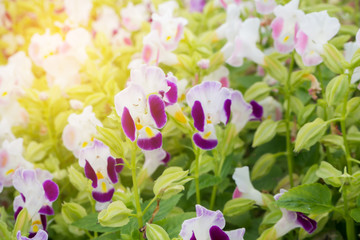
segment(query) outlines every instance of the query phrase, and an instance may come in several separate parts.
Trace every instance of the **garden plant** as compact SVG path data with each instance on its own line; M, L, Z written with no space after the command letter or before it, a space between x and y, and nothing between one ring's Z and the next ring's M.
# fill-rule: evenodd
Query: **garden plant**
M360 65L360 2L355 0L44 0L0 0L0 240L86 240L141 240L263 240L282 239L351 240L360 239Z

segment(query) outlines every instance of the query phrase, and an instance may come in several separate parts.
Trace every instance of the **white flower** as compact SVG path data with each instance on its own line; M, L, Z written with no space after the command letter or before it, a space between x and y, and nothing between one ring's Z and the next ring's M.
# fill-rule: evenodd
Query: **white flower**
M89 18L91 10L93 6L92 0L64 0L65 11L69 17L70 21L74 22L76 24L87 25Z

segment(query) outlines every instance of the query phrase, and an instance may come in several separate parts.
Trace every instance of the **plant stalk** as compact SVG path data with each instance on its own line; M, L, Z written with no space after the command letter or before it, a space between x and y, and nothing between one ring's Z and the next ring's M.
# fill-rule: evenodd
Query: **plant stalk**
M290 186L291 188L294 186L293 175L293 149L291 141L291 131L290 127L291 117L291 107L290 109L291 101L291 85L290 87L291 74L293 70L294 64L294 50L291 55L291 61L289 69L288 76L285 86L285 98L287 102L286 113L285 111L286 131L286 142L287 156L287 160L289 175Z
M133 150L131 156L131 168L133 187L133 191L137 214L136 214L138 222L139 228L142 228L143 226L143 213L141 208L139 191L138 186L136 168L136 151L137 147L135 141L134 144ZM140 238L141 240L141 236L140 234Z
M354 222L350 216L349 214L348 203L347 194L347 190L348 186L345 184L343 187L343 194L344 208L346 225L346 229L347 239L350 240L354 240L356 239L355 234Z
M195 178L196 196L196 200L197 204L201 204L200 186L199 185L199 178L200 160L200 148L196 147L195 156Z

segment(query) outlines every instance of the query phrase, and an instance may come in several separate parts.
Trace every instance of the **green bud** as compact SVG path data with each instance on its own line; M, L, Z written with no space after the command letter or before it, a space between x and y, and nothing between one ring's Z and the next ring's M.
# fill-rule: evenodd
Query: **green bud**
M124 156L124 150L123 146L124 144L121 140L120 133L113 129L97 126L96 128L98 133L95 138L101 141L110 148L111 152L112 153L114 157L118 157L119 158Z
M223 211L224 215L229 216L234 216L239 215L248 211L254 208L255 202L254 200L243 198L234 198L236 199L232 199L225 203L224 209Z
M318 166L319 165L315 164L311 166L307 171L305 175L302 180L302 184L309 184L317 182L319 178L316 174L317 169L318 171Z
M342 35L335 37L328 42L333 45L337 48L341 48L343 47L345 43L349 41L351 37L351 35Z
M342 102L348 91L349 87L349 83L347 75L341 75L332 79L329 83L326 88L326 99L329 106L335 106Z
M259 101L267 97L268 96L271 89L265 82L256 82L249 88L247 90L244 95L244 99L248 102L252 100Z
M256 239L258 240L273 240L277 239L277 236L275 228L272 227L268 229L263 232L259 238Z
M62 206L61 213L65 222L68 224L70 224L86 216L87 214L85 208L78 204L76 203L71 202L67 203L64 203Z
M166 231L160 226L159 225L146 223L146 236L148 240L170 240L170 239Z
M252 170L251 175L251 179L254 180L255 180L264 176L269 173L272 167L276 161L276 159L273 154L269 153L262 155L256 162Z
M11 232L8 230L7 225L5 222L1 221L0 222L0 238L3 239L7 240L11 239Z
M103 210L99 213L98 218L99 223L103 226L110 227L120 227L126 225L129 221L129 215L132 211L126 207L124 203L121 201L115 201L110 204L107 208Z
M333 167L330 163L323 161L322 161L319 168L316 172L316 175L324 180L326 183L331 185L335 187L339 187L341 186L341 182L340 177L342 174L342 172Z
M264 67L266 70L270 75L272 77L281 83L284 84L287 78L288 74L288 72L285 66L280 61L273 57L267 56L265 56L264 61L265 62Z
M334 147L339 148L343 148L345 152L343 138L341 136L332 134L330 134L321 138L321 143L322 143L326 146Z
M300 125L302 125L309 121L310 116L314 113L316 109L316 105L314 104L308 104L301 110L298 116L298 121Z
M71 165L68 169L69 179L71 183L77 190L81 191L85 191L88 185L88 181L82 173L81 173L72 166Z
M298 152L303 149L307 149L307 150L313 145L320 140L320 139L325 133L327 129L328 125L328 123L324 122L322 119L318 118L312 122L305 124L299 131L297 135L297 137L295 141L295 147L294 152Z
M345 62L344 56L343 55L334 45L330 44L325 44L323 47L324 51L323 58L325 64L331 71L335 73L340 74L344 73L345 70L343 64L342 66L342 62Z
M279 122L275 122L271 119L266 119L268 120L263 121L257 129L255 133L253 142L252 147L255 147L263 144L270 141L276 134L276 130L278 123Z
M192 179L188 178L187 179L188 171L184 171L179 167L171 167L166 169L163 173L155 182L153 189L155 195L160 197L162 193L163 198L166 199L183 190L183 185Z
M13 237L16 237L17 232L20 231L23 233L27 233L29 231L30 225L31 217L28 213L27 209L25 208L23 208L18 215L16 221L12 234Z

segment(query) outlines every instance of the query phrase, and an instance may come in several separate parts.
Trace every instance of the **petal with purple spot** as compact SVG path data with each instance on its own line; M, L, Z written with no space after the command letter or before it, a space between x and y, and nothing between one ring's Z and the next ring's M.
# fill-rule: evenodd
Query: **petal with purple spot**
M256 120L260 120L263 115L263 108L260 104L253 100L250 103L250 104L252 107L252 115Z
M116 165L115 169L117 173L120 173L124 167L124 160L121 158L116 158Z
M200 133L195 133L193 136L193 140L196 145L200 148L204 150L209 150L213 149L217 146L218 142L217 139L206 139L201 136Z
M197 240L195 236L194 231L190 239L191 240Z
M168 80L167 79L167 83L170 88L168 92L165 93L166 99L167 97L168 102L170 105L176 103L178 98L178 92L176 83L172 81Z
M162 147L162 134L159 132L158 132L154 134L152 129L151 129L147 127L143 129L142 128L139 134L139 138L138 139L137 144L141 149L146 150L154 150ZM149 134L147 133L143 134L144 130L145 132L146 130L151 131L150 137L148 136Z
M123 113L121 119L122 128L123 128L125 134L131 141L135 141L136 135L136 130L134 121L127 107L124 107Z
M40 214L47 215L53 215L54 213L54 211L52 207L48 205L44 205L44 207L43 205L39 211Z
M41 213L40 217L43 229L44 230L48 229L47 228L47 219L46 215L42 215Z
M52 202L56 200L59 194L59 188L57 184L51 180L45 180L47 181L43 182L43 186L45 193L45 195L50 202Z
M150 94L148 101L149 105L149 109L152 117L154 120L157 127L160 128L164 127L167 121L167 118L165 110L165 105L162 99L157 95L153 95L155 94L151 95Z
M224 109L226 116L226 120L225 124L227 124L229 122L231 111L231 103L232 103L231 99L226 99L224 103Z
M95 188L97 187L98 183L97 175L96 174L94 170L87 160L86 159L86 163L84 168L85 172L85 176L89 179L92 180L92 187Z
M114 158L110 156L109 158L108 156L107 163L107 173L110 179L114 184L118 182L118 178L116 170L116 162Z
M317 223L316 221L312 219L300 212L296 212L297 218L296 220L304 229L306 231L309 233L311 233L315 231L317 227Z
M14 218L16 221L17 217L23 208L24 207L21 207L17 208L17 209L14 214Z
M200 101L195 101L193 106L192 109L191 114L194 120L194 127L199 131L204 131L205 121L205 114L204 112Z
M212 226L209 231L210 235L210 239L213 240L230 240L226 233L220 228L217 226Z
M111 189L107 192L104 193L102 192L93 191L92 194L93 198L97 201L100 202L104 203L102 202L107 202L111 200L113 196L115 190L114 189L113 187L112 189Z

